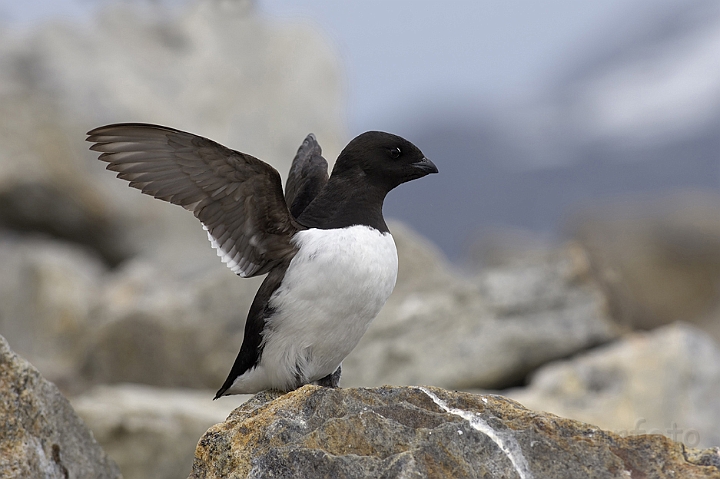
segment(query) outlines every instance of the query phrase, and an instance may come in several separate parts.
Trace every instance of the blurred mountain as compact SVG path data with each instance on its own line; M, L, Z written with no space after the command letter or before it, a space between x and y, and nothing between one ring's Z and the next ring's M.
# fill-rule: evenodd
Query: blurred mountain
M498 231L527 231L550 240L562 237L567 220L608 197L632 194L655 196L686 189L720 190L720 3L702 1L678 4L650 12L629 34L602 32L583 50L567 55L575 60L556 81L531 98L511 105L449 111L430 108L415 113L412 130L408 133L439 166L442 174L426 183L395 192L387 201L386 212L401 217L439 245L454 261L466 258L473 244Z

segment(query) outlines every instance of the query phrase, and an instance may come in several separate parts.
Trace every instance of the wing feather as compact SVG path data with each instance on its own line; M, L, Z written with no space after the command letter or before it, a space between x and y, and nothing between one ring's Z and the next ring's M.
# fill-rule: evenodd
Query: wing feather
M328 164L321 154L321 148L313 134L308 134L293 160L286 184L286 190L285 199L293 218L298 218L303 211L317 195L328 181Z
M193 212L207 230L209 238L224 263L240 276L248 277L266 273L276 264L293 256L296 248L291 242L292 237L301 227L293 219L284 198L279 174L271 166L252 156L225 147L209 139L163 126L136 123L103 126L89 131L87 140L93 143L90 149L101 153L99 159L108 163L107 169L116 172L117 176L144 193L181 206Z

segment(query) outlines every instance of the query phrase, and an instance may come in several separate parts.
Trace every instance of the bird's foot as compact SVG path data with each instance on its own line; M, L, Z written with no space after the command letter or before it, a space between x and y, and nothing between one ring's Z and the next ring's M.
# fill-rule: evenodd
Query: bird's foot
M334 372L316 381L315 380L315 384L325 387L338 388L341 374L341 364Z

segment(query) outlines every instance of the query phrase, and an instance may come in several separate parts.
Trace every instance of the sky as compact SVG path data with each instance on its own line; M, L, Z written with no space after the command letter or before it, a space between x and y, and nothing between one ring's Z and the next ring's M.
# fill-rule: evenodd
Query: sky
M413 115L418 103L436 105L440 108L480 107L484 104L514 101L532 95L560 72L568 61L588 48L599 30L613 28L620 37L633 27L636 17L644 13L652 2L644 0L592 0L580 2L575 0L445 1L410 0L347 2L328 0L260 0L259 5L261 12L276 18L307 19L329 38L342 58L347 77L348 123L351 135L370 129L396 130Z
M644 14L653 6L670 0L543 0L484 1L464 0L437 1L419 0L364 0L360 2L339 2L335 0L257 0L260 13L281 22L302 20L311 23L335 48L346 73L347 121L350 136L372 128L399 131L416 112L418 105L435 105L439 108L481 107L485 104L517 100L531 95L561 71L567 62L589 47L597 32L610 28L619 36L634 26L636 17ZM0 23L23 27L52 18L88 19L95 8L108 2L100 0L0 0ZM160 4L180 4L187 0L154 0Z

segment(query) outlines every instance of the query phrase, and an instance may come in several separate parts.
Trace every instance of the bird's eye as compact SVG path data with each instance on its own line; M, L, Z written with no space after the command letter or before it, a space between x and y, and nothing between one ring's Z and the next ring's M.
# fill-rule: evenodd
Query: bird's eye
M391 158L396 159L400 157L402 153L399 147L395 147L390 150L390 154Z

